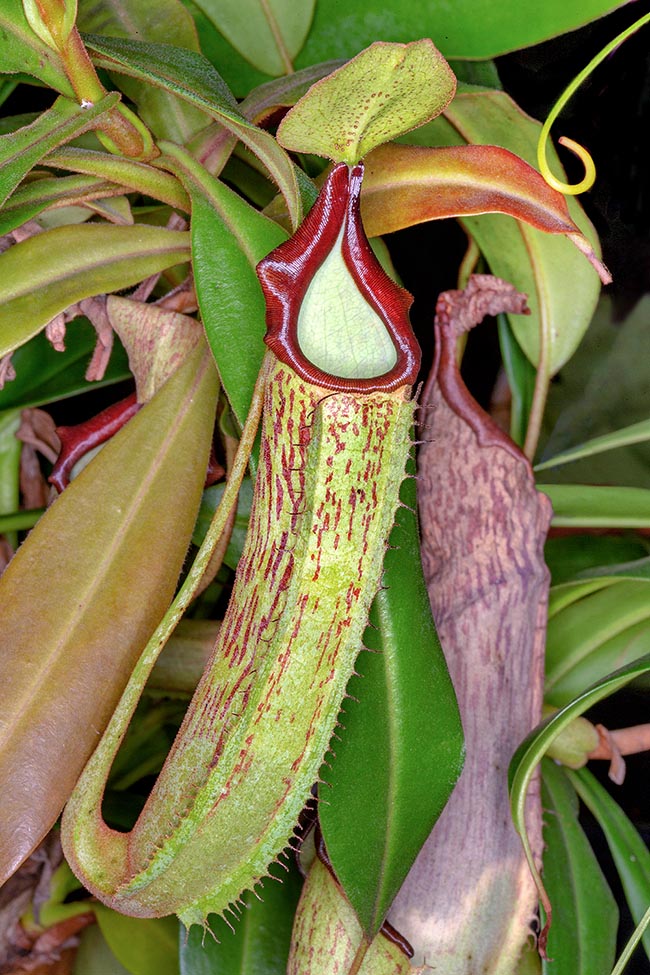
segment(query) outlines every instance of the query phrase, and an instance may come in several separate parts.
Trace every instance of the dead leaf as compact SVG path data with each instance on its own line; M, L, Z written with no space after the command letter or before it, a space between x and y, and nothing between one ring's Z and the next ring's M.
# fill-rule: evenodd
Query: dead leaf
M473 276L466 291L440 296L436 319L437 360L423 396L423 445L419 459L419 498L423 539L423 561L433 612L458 699L466 740L467 756L462 776L395 902L390 918L416 948L416 960L431 959L448 975L517 975L519 956L530 936L530 924L536 912L537 894L510 817L507 784L508 765L515 748L541 717L544 641L549 575L543 560L543 546L551 513L549 500L536 492L531 467L522 453L477 405L461 380L456 359L456 337L487 313L524 310L525 300L511 286L489 276ZM541 853L541 809L538 792L529 798L529 830L534 850Z

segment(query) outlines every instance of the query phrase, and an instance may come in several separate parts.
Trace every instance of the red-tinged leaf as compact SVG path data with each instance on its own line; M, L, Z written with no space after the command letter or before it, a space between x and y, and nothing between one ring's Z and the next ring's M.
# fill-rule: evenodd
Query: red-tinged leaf
M80 226L63 226L31 237L12 247L0 256L0 357L22 344L34 335L59 313L84 298L124 288L166 268L189 260L189 235L183 232L142 225L121 227L102 224Z
M39 79L42 83L67 96L73 97L72 87L65 73L61 59L58 53L46 45L30 28L26 18L21 0L4 0L0 6L0 62L3 73L25 73Z
M241 113L231 93L214 67L202 55L166 44L144 44L131 40L94 36L84 38L97 64L110 70L124 74L171 92L207 113L240 139L260 160L276 182L286 201L294 229L302 220L302 202L296 172L290 159L271 134L252 125Z
M51 108L29 125L0 137L0 204L4 203L23 178L48 152L92 127L99 116L115 106L119 100L118 93L111 93L93 105L83 108L67 98L59 97Z
M51 828L116 704L140 652L171 600L186 552L200 500L212 434L217 381L211 361L200 347L154 397L93 460L39 521L0 580L0 602L3 622L0 640L3 669L0 710L0 777L12 785L0 794L0 876L4 881Z
M123 189L105 180L94 177L82 176L71 176L55 178L40 178L16 189L0 212L0 236L8 233L47 210L59 207L93 205L94 201L98 201L123 194ZM102 206L98 202L93 206Z
M569 215L565 198L549 186L538 172L514 153L496 146L454 146L435 148L421 146L385 145L373 151L368 158L362 201L364 225L369 236L377 236L433 219L498 212L510 215L548 233L567 235L597 268L602 268L589 243Z
M550 518L550 504L536 492L530 465L516 447L471 398L460 377L456 361L456 337L489 312L523 310L522 296L489 275L472 278L466 293L452 292L440 297L436 322L437 363L424 395L424 441L419 460L419 488L424 570L435 620L458 699L466 742L466 762L460 780L399 895L389 918L414 946L417 958L435 958L442 969L463 971L464 959L471 955L473 969L493 975L515 975L538 899L519 840L510 821L507 782L508 762L519 741L538 720L541 710L548 573L543 561L543 544ZM531 832L538 851L541 843L541 811L538 800L529 806ZM476 937L475 918L481 917L481 938Z

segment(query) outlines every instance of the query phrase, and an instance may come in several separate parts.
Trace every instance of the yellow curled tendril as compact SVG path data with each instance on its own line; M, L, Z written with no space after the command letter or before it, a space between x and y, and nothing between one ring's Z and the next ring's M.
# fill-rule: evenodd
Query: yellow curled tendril
M572 81L554 105L542 127L537 146L537 159L540 172L550 186L564 195L578 195L590 189L595 182L596 170L594 162L589 152L580 144L566 137L559 138L559 143L572 151L582 161L585 168L585 174L582 180L575 184L566 183L553 175L548 163L546 152L551 127L566 104L583 82L604 59L620 44L650 20L650 13L647 13L618 35L602 49Z

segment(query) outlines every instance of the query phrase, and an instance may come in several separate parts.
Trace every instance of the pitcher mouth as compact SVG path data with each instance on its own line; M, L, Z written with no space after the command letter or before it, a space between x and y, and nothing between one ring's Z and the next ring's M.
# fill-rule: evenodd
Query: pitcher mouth
M369 244L361 221L359 204L364 165L340 163L332 169L311 211L294 235L264 258L257 267L267 307L265 342L279 360L289 366L305 381L336 391L369 392L394 390L415 383L420 364L420 350L409 321L412 296L393 282L380 265ZM344 316L349 313L350 322L336 321L331 328L323 321L322 304L327 301L328 282L318 282L319 271L332 277L350 275L331 305ZM339 353L336 347L339 334L347 348Z

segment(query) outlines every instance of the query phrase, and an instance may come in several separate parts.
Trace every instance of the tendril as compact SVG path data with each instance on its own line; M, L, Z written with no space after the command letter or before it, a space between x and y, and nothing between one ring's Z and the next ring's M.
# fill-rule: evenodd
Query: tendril
M541 129L537 147L538 167L545 180L551 187L565 195L577 195L589 190L595 181L596 171L594 162L589 152L581 144L563 136L557 141L576 155L583 163L585 170L584 178L578 183L570 184L558 179L551 171L546 154L551 127L566 104L583 82L608 55L630 36L650 20L650 14L648 12L619 34L602 49L572 81L561 95L551 110Z

